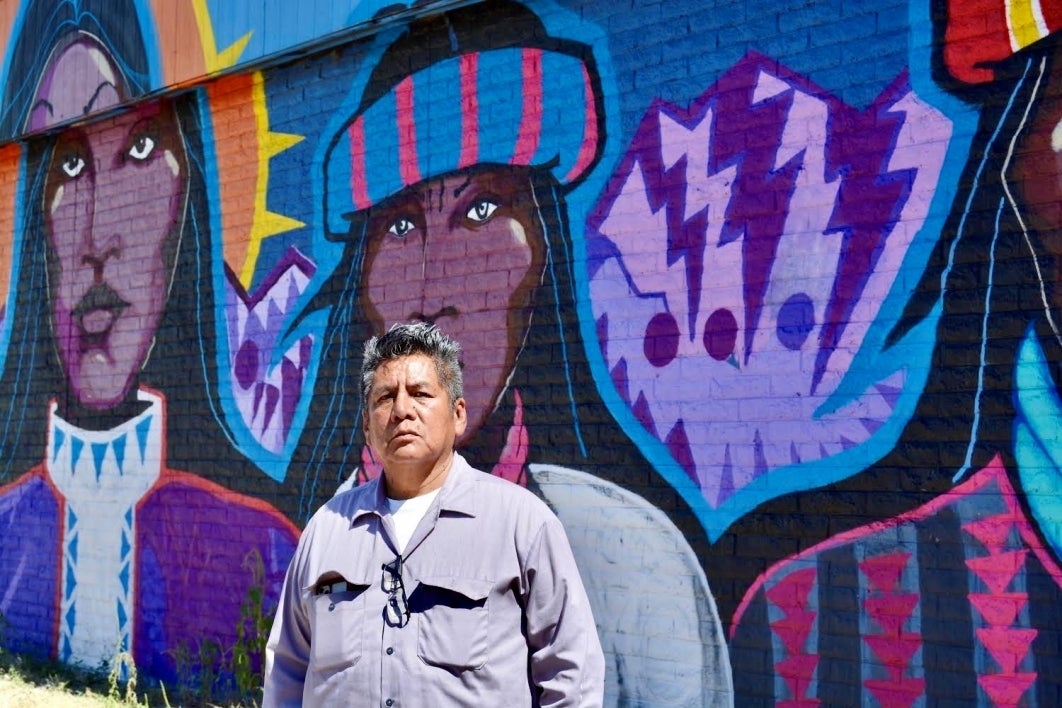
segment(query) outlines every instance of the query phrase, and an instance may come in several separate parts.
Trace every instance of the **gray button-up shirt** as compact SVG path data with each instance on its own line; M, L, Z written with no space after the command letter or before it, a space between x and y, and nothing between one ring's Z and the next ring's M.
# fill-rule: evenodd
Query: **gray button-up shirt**
M561 523L542 501L523 488L473 469L457 454L439 494L414 533L403 555L402 575L411 619L401 628L385 621L386 588L382 566L396 561L395 533L380 478L333 498L316 513L304 531L286 577L267 651L264 705L442 706L601 706L604 681L604 661L589 603Z

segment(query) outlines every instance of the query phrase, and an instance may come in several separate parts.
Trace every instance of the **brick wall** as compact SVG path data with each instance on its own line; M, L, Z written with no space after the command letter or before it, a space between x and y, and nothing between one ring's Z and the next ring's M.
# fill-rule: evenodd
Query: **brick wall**
M192 681L207 638L232 656L244 598L261 588L268 614L301 526L336 490L380 473L361 435L357 374L362 340L397 320L432 319L464 346L470 426L460 450L478 467L533 489L564 521L592 601L609 664L607 702L622 705L1056 703L1062 541L1058 377L1062 353L1060 276L1058 3L837 3L502 1L401 8L380 3L317 2L311 8L247 1L29 0L0 9L5 46L0 111L0 290L3 306L0 388L0 637L7 649L97 666L128 650L144 673L170 683ZM225 658L206 661L220 693L235 689Z

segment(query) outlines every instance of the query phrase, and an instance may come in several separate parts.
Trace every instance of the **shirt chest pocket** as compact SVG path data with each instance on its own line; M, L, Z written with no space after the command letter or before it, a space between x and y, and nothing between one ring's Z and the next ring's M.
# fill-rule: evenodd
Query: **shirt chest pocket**
M312 609L312 619L310 657L312 668L324 674L332 674L355 665L362 656L363 650L367 597L370 584L367 578L353 577L348 579L349 574L338 578L331 578L325 583L319 582L307 589L311 593Z
M417 623L419 657L428 664L454 670L473 670L483 667L488 657L489 623L489 606L488 599L493 583L485 580L439 576L419 577L419 584L409 598L409 608Z

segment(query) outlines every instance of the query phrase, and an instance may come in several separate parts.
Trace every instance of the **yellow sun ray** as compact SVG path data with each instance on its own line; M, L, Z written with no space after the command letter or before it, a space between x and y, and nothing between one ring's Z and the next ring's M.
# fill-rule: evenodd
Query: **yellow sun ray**
M213 74L236 65L252 35L252 31L248 32L224 49L219 52L206 0L192 0L192 5L202 45L205 65L208 73Z
M245 260L239 276L244 288L249 288L254 272L262 241L267 238L302 227L304 222L268 210L266 202L269 179L269 168L271 158L299 143L305 138L301 135L269 131L269 118L264 85L264 78L261 72L255 72L252 91L258 149L258 165L254 203L254 218Z

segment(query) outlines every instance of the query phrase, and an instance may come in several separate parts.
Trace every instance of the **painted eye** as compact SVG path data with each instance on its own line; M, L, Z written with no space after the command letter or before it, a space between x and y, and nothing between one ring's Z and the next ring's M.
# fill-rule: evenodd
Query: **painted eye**
M466 215L467 218L475 222L481 223L487 221L497 209L499 205L487 199L480 199L473 203Z
M141 135L135 139L128 151L129 156L138 161L145 161L152 153L156 145L156 141L151 137L147 135Z
M70 178L75 178L79 176L84 169L86 165L84 158L80 155L75 153L69 155L62 160L61 167L64 173Z
M415 229L415 224L409 219L404 217L400 217L392 224L388 230L389 233L399 238L405 238L409 233Z

